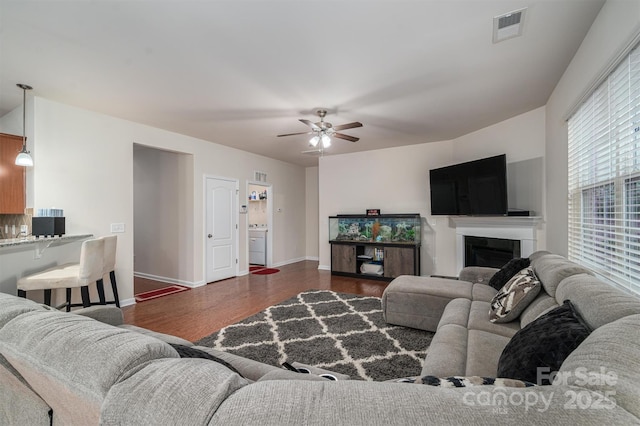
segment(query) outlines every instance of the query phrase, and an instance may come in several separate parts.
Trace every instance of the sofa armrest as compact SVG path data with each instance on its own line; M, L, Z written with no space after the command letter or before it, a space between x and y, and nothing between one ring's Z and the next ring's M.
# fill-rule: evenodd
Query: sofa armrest
M467 281L473 283L480 283L487 284L491 278L500 269L496 268L486 267L472 266L464 267L461 271L459 277L460 280Z
M93 306L72 311L71 313L89 317L103 323L115 326L123 325L124 321L123 314L120 308L113 306L100 305L98 306Z

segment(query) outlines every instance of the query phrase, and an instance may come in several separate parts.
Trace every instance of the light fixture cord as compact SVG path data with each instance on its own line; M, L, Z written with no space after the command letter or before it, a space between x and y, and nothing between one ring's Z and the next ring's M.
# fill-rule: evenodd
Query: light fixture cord
M27 151L26 150L26 90L27 89L23 88L23 150Z

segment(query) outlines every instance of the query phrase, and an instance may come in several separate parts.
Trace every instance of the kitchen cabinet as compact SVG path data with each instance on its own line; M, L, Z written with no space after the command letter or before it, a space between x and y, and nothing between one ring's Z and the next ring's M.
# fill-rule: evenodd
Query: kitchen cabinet
M22 147L22 137L8 134L0 133L0 214L24 214L25 204L25 167L15 165L15 160Z

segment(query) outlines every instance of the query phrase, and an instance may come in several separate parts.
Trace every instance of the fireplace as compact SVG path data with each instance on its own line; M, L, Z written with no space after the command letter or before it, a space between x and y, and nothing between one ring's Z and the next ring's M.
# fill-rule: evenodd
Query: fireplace
M495 249L490 261L503 264L515 257L527 257L537 250L537 238L538 228L542 221L542 217L488 216L454 216L449 218L456 229L456 264L458 272L465 266L466 250L465 237L476 237L486 239L512 240L517 242L519 252L515 254L495 253ZM481 250L481 253L475 253L476 257L481 256L487 256L487 251Z
M464 236L465 251L464 262L464 266L478 266L500 268L512 259L520 257L520 241L516 240L497 238L469 236Z

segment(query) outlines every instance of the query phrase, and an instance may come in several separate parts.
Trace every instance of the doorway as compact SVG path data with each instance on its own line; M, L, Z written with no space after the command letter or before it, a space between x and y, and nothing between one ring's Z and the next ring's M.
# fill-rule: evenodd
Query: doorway
M206 201L205 233L206 255L205 263L207 283L237 276L238 262L238 202L239 184L237 180L233 179L213 177L205 177Z
M154 289L149 286L139 286L135 284L136 279L144 279L158 288L176 284L190 287L194 287L193 246L194 231L190 221L185 219L193 216L194 200L193 155L174 151L165 150L133 143L133 209L134 217L133 228L134 250L134 294Z
M249 265L271 266L272 262L273 222L272 205L273 207L273 190L272 185L258 182L249 181L247 184L248 203L247 212L249 259Z

